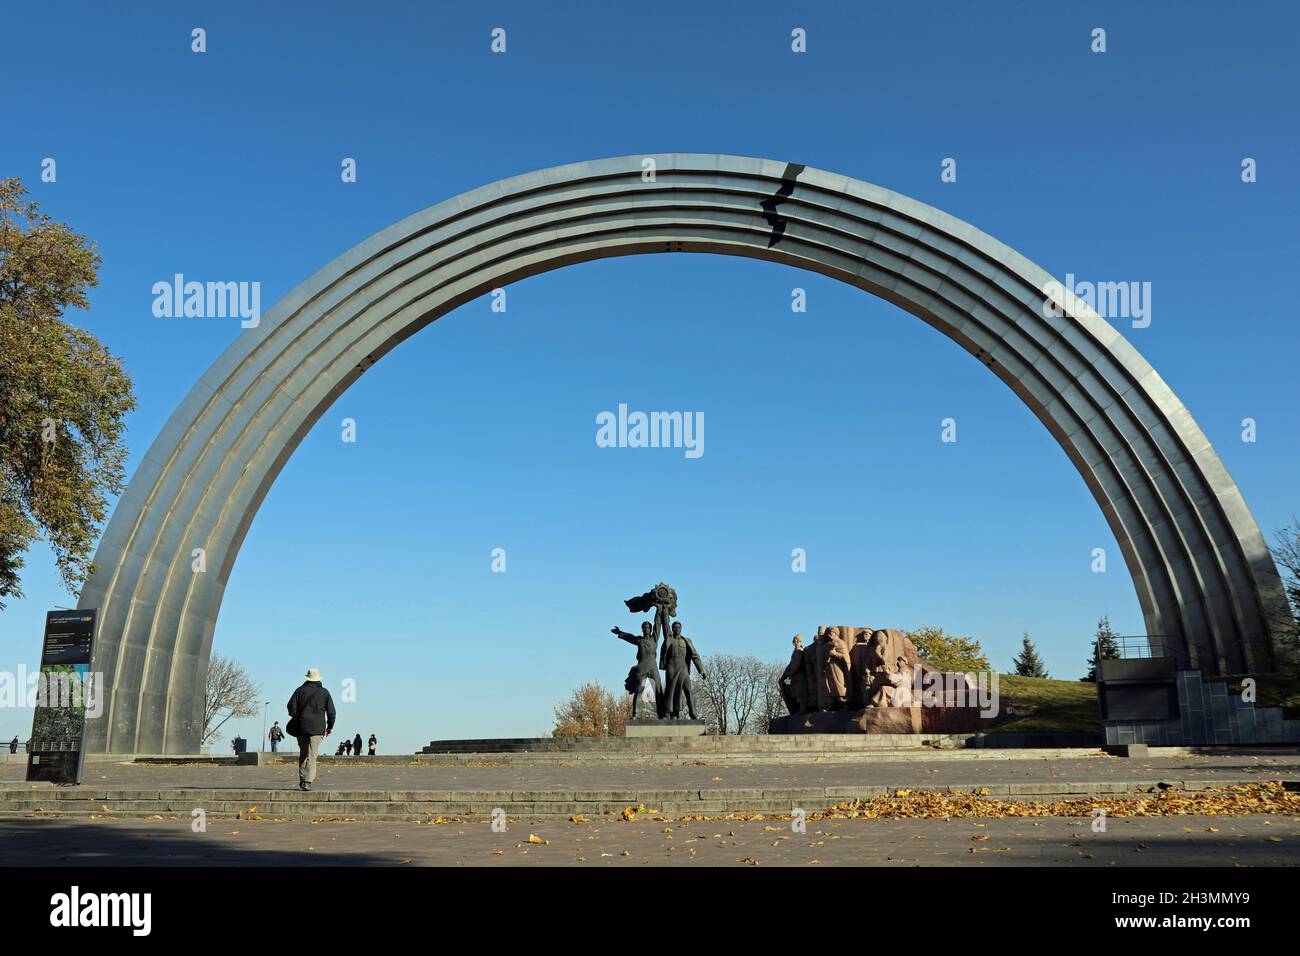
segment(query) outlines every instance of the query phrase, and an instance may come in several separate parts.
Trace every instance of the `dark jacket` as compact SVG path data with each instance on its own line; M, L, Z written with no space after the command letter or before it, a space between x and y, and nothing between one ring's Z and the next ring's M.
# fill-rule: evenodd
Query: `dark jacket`
M336 717L335 708L329 691L319 682L307 681L297 688L288 702L287 708L290 718L298 717L298 730L300 736L312 736L323 735L332 730Z

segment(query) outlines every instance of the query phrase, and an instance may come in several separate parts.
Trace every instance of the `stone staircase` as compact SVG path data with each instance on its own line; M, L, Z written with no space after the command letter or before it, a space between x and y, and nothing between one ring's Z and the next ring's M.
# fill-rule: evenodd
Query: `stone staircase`
M911 734L874 735L866 734L807 734L803 735L754 735L655 737L589 737L557 738L553 737L435 740L421 750L425 754L525 752L540 753L563 753L582 752L615 753L666 751L689 753L751 752L792 753L817 751L844 752L913 750L924 747L965 748L974 735L968 734L931 735Z
M505 738L431 741L416 758L433 764L446 765L482 763L513 766L580 765L662 766L699 763L737 765L880 762L944 759L1023 759L1027 756L1088 756L1100 753L1100 735L987 735L958 734L938 735L807 734L801 735L773 735L607 738ZM1037 748L1031 755L1020 748Z
M580 815L591 820L617 818L628 808L645 808L642 815L674 817L734 814L789 814L797 808L812 813L845 802L893 793L895 788L869 785L849 786L747 788L586 790L319 790L305 793L295 790L192 788L133 790L54 786L46 784L7 784L0 787L0 818L116 818L193 819L198 809L210 817L249 820L345 821L350 820L435 822L441 817L471 822L488 820L499 810L510 820L563 819ZM979 787L910 788L910 792L964 790L996 798L1046 801L1072 797L1144 795L1155 788L1171 786L1191 790L1259 782L1259 776L1224 776L1209 780L1145 780L993 784Z

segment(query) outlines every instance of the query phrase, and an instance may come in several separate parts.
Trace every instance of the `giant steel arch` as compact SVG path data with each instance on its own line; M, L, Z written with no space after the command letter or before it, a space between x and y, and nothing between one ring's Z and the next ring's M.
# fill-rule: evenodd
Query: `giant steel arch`
M1199 427L1159 375L1113 327L1073 298L1059 317L1042 308L1049 275L1023 256L965 222L899 194L852 178L789 163L711 154L673 154L592 161L537 171L481 187L416 213L355 246L291 292L221 355L178 407L142 461L110 519L79 605L101 609L97 662L110 691L103 719L90 721L88 750L179 753L197 751L205 677L219 606L240 545L262 500L295 447L332 402L392 347L457 306L507 283L573 263L641 253L702 252L752 257L806 269L845 281L897 304L958 342L1010 386L1052 432L1097 499L1125 556L1150 633L1169 636L1193 666L1219 674L1271 667L1272 621L1284 602L1276 567L1241 495ZM207 571L191 571L191 552L206 549Z

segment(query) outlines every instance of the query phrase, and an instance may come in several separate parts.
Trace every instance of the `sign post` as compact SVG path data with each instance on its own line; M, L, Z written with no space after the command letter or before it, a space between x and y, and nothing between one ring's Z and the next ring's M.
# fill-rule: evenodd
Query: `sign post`
M92 709L91 717L98 716L104 704L103 689L91 673L97 616L96 609L47 612L37 696L27 767L26 780L81 784L83 774L85 724L88 704Z

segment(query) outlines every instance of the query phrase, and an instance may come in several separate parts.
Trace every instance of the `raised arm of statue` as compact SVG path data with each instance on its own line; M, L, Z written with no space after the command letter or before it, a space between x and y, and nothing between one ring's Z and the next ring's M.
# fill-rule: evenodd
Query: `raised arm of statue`
M625 632L615 626L611 631L614 635L627 642L635 645L639 645L639 638L632 634Z

